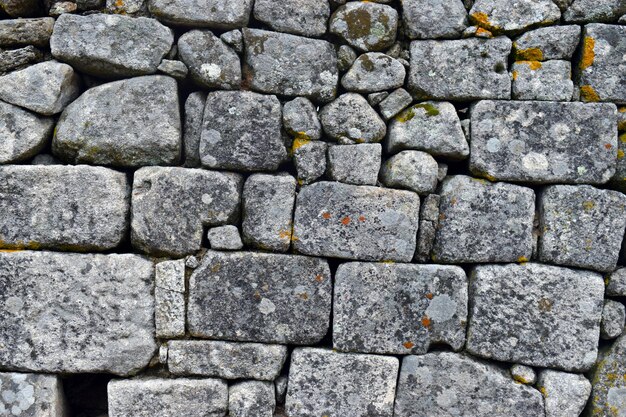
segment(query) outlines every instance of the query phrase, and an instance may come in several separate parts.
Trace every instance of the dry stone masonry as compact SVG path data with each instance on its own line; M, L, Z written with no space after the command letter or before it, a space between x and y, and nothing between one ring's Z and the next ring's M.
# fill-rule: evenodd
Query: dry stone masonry
M0 417L626 417L626 0L0 0Z

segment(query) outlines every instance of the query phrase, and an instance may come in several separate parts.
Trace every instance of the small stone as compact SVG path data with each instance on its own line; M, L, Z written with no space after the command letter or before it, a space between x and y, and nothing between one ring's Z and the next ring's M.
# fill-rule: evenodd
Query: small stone
M623 303L610 300L605 300L602 314L601 329L601 338L607 340L614 339L621 335L623 331L626 318L626 309Z
M200 167L200 160L199 149L201 137L203 118L207 95L206 92L198 91L190 94L185 102L184 111L184 130L183 137L185 160L184 167Z
M242 53L244 49L243 35L240 29L236 29L223 33L220 37L221 40L236 51L238 53Z
M357 142L378 142L382 140L386 133L386 126L384 122L363 96L355 93L345 93L335 100L321 109L319 115L324 132L333 139L347 138Z
M170 338L184 336L185 332L185 261L181 259L174 261L164 261L156 264L155 269L155 314L156 336L160 338Z
M329 22L329 32L339 36L351 46L363 51L383 51L395 43L398 23L398 12L390 6L364 1L353 1L341 6L334 11Z
M157 70L178 80L184 80L187 76L189 71L187 67L183 62L175 60L164 59L158 67Z
M438 163L438 172L437 177L438 181L443 181L443 179L447 176L448 170L448 165L444 163Z
M11 71L21 69L43 60L43 55L41 51L32 46L27 46L27 47L9 50L0 50L0 76Z
M207 236L211 249L218 250L238 250L243 248L242 240L237 226L231 225L226 225L209 229Z
M132 15L137 14L141 12L146 12L146 0L106 0L106 10L110 13L126 15Z
M439 219L439 208L440 196L436 194L427 194L421 207L417 243L417 247L414 260L421 263L426 263L430 261L430 254L432 250L434 242Z
M513 379L518 382L527 385L534 385L537 377L536 373L533 368L523 365L517 364L513 364L510 369L510 373Z
M393 416L393 407L399 363L397 358L384 356L356 354L344 354L325 349L311 348L296 348L292 355L286 405L286 413L290 416L320 416L325 415L348 416L370 416L389 417Z
M369 104L373 107L379 105L383 100L389 96L389 92L380 92L376 93L371 93L367 95L367 100Z
M63 164L51 155L47 154L38 154L31 160L31 164L34 165L58 165Z
M616 21L619 17L626 13L626 3L622 0L574 0L573 2L563 14L564 21L576 23L597 22L605 22L607 23Z
M49 17L43 17L45 18L16 19L0 20L0 47L9 47L33 45L40 47L47 47L53 30L54 23L54 19Z
M537 390L515 382L502 370L494 365L478 361L469 356L447 352L434 352L418 356L411 355L403 358L398 385L394 416L399 417L426 416L479 416L500 417L523 416L544 416L543 399Z
M561 14L559 7L551 0L522 0L512 3L507 0L476 0L470 11L470 18L472 22L483 28L495 33L515 34L535 26L546 26L559 21Z
M544 396L546 417L565 417L578 416L582 413L586 403L591 393L591 383L582 375L569 373L546 369L541 371L537 385Z
M606 289L606 296L626 296L626 268L619 268L610 274L608 279L608 283Z
M399 88L392 92L380 102L379 107L380 112L384 119L387 121L397 115L412 103L412 97L404 88Z
M563 12L571 5L574 0L553 0L555 4L559 7L562 12Z
M401 0L405 30L407 35L411 39L459 38L468 25L467 12L461 0Z
M250 14L252 10L253 0L149 0L148 4L149 10L156 18L169 24L190 27L206 27L206 28L227 30L244 27L248 25Z
M25 160L34 156L42 150L52 135L54 124L53 118L42 117L25 110L19 107L6 103L0 101L0 133L0 137L3 138L0 142L0 164L12 163Z
M589 412L590 417L620 416L626 414L626 380L620 376L626 374L626 335L622 335L606 350L602 351L598 361L589 376L593 383L592 393L590 397Z
M53 375L32 374L24 373L0 373L0 387L2 387L2 396L0 399L0 414L7 416L50 417L65 417L69 415L63 395L63 385L59 376Z
M287 391L288 383L288 377L283 375L277 377L274 381L275 387L276 402L281 405L285 403Z
M492 39L471 39L440 41L411 41L411 65L408 80L408 88L413 94L415 98L420 100L429 99L466 101L480 99L510 99L511 87L510 79L507 71L509 54L511 50L511 41L505 37L499 37Z
M195 337L214 338L227 340L271 343L310 344L319 342L328 331L332 292L330 270L326 260L302 256L245 252L222 252L208 251L199 266L190 277L187 322L190 334Z
M341 45L337 50L338 69L343 72L348 70L352 66L354 62L357 58L357 53L350 46L346 45Z
M242 381L230 386L229 389L229 417L273 417L276 405L273 383L261 381Z
M394 153L401 150L408 149L424 151L436 156L446 157L452 159L465 159L469 154L469 147L461 126L460 120L455 108L451 103L430 101L416 104L400 113L390 122L387 146L388 152Z
M570 77L571 73L571 65L570 61L554 60L542 62L538 61L519 61L512 64L512 94L514 99L519 100L565 101L571 101L574 90L574 86Z
M347 90L362 93L368 93L398 88L403 85L406 73L404 66L397 60L379 52L369 52L358 57L349 70L343 77L341 81L342 86Z
M424 152L407 150L399 153L390 158L382 165L381 174L381 181L386 187L406 189L413 191L421 195L435 192L438 181L438 173L439 167L436 160L429 154Z
M217 379L189 379L185 378L169 379L138 379L116 380L110 381L107 388L108 398L108 412L110 417L134 417L150 415L199 417L218 417L225 416L228 408L228 386L225 381Z
M615 171L617 140L615 124L616 110L613 104L594 104L551 102L482 101L471 107L471 137L470 171L475 175L493 180L518 181L537 183L584 183L601 184L607 182ZM546 136L554 139L546 142ZM528 124L529 119L536 122Z
M207 30L192 30L182 35L178 41L179 57L189 68L193 81L201 87L221 89L238 89L242 80L240 60L235 51L211 32Z
M185 266L188 268L192 269L196 269L200 264L200 263L197 257L192 255L190 255L185 258Z
M240 343L220 341L182 340L176 340L168 342L168 369L173 375L217 377L227 379L252 379L272 381L279 375L287 355L287 346L255 343Z
M66 14L73 13L77 11L78 7L76 3L72 1L59 1L52 4L50 8L48 13L50 16L57 17L61 15Z
M296 251L309 255L373 261L391 260L401 262L410 262L415 250L419 211L419 198L417 194L407 191L386 189L378 187L349 185L335 182L317 182L301 189L297 197L294 224L294 247Z
M152 76L138 77L103 84L88 90L68 106L60 117L52 144L53 152L59 157L72 163L84 163L130 167L175 164L179 161L181 150L181 125L178 98L178 88L175 80L166 76Z
M334 46L327 41L255 29L243 29L245 48L245 60L247 71L244 71L244 83L248 84L250 88L259 92L289 96L304 96L316 102L328 102L335 98L337 90L338 73L336 52Z
M554 26L536 29L527 32L520 36L513 42L514 56L516 60L533 61L562 60L571 60L580 41L581 29L579 25L569 25L565 26Z
M293 158L297 173L298 183L302 185L310 184L322 176L326 170L326 165L327 143L319 141L299 141L297 138L294 142Z
M381 164L382 145L376 144L340 145L330 146L328 150L328 175L332 180L350 184L361 185L376 185Z
M618 127L624 126L624 133L621 133L618 139L617 161L616 166L616 170L609 183L610 187L626 194L626 158L625 160L626 152L626 119L619 122ZM626 113L617 112L619 116L626 115Z
M110 78L143 75L155 73L160 63L172 46L174 37L172 31L155 20L141 17L135 18L119 15L93 14L86 16L64 14L57 19L50 42L52 54L57 60L68 63L76 69L87 74L101 77ZM130 47L128 40L132 40Z
M326 24L330 15L330 7L327 0L281 0L279 8L274 0L256 0L254 6L254 17L258 20L268 25L272 30L310 37L318 37L325 34L326 30Z
M604 288L602 277L596 273L540 264L528 263L527 264L481 265L474 268L470 281L470 315L466 348L469 353L488 359L525 364L530 366L555 368L567 371L587 371L592 367L597 357Z
M461 175L446 177L441 187L440 213L436 236L432 253L433 261L448 263L474 263L528 261L532 253L532 232L533 226L535 194L532 189L506 183L493 183Z
M7 14L12 17L31 17L37 15L41 12L41 6L39 0L0 0L0 10L2 10Z
M316 140L320 139L322 134L322 128L317 113L316 107L309 99L302 97L298 97L290 101L285 103L283 107L283 112L282 119L285 130L291 135L301 139Z

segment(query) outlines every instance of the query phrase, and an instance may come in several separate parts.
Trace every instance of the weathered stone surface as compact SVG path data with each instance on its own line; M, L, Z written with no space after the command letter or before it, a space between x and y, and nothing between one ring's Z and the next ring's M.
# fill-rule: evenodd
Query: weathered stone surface
M569 25L565 26L555 26L536 29L525 33L519 37L513 42L514 56L516 60L542 61L553 60L570 60L572 57L580 40L581 30L580 26L576 25Z
M510 369L510 373L513 379L518 382L527 385L534 385L537 377L536 373L533 368L523 365L517 364L513 364Z
M408 81L408 87L416 99L460 100L465 101L479 99L509 99L511 90L510 79L507 72L508 58L512 43L507 37L498 37L493 39L470 39L443 41L412 41L410 47L411 63Z
M0 295L0 345L5 346L0 352L0 367L11 370L65 373L107 372L122 375L134 373L147 365L156 349L154 337L154 303L150 295L153 284L153 263L138 256L129 254L118 255L66 254L51 252L20 251L0 254L0 287L4 288Z
M208 30L192 30L182 35L177 42L180 59L189 67L192 80L202 87L221 89L238 89L242 78L240 61L238 55L218 37Z
M621 0L574 0L573 2L563 14L563 19L567 22L583 23L584 22L614 22L624 14L626 14L626 4Z
M279 7L274 0L256 0L254 6L254 17L258 20L265 23L272 29L277 31L312 37L316 37L325 34L326 30L326 25L330 15L330 7L327 0L282 0Z
M10 163L24 160L29 158L41 151L52 134L54 123L53 119L39 116L13 105L6 103L0 101L0 139L0 164Z
M48 46L49 40L52 34L54 23L54 19L49 17L44 18L16 19L4 20L0 21L0 47L10 47L32 45L42 47Z
M602 277L596 273L533 263L526 264L490 265L477 266L471 274L470 283L470 315L466 348L470 353L483 357L503 361L515 362L538 367L549 367L570 371L587 371L594 363L597 356L604 288Z
M609 182L610 188L618 190L626 194L626 120L624 117L624 120L619 122L618 127L622 126L624 127L623 131L618 138L617 162L616 165L615 173ZM626 114L618 111L618 119Z
M178 80L183 80L188 76L189 70L187 66L181 61L175 60L163 59L157 68L159 72L172 77Z
M65 62L80 71L88 74L107 78L143 75L155 73L159 64L170 49L174 40L172 31L155 20L141 17L137 18L118 15L92 14L87 16L63 14L56 21L50 43L53 56L60 61Z
M593 386L588 409L590 417L622 416L626 411L626 379L622 377L626 372L626 335L619 338L607 349L601 352L600 357L590 375Z
M135 16L140 14L143 15L147 14L146 0L106 0L106 11L110 13ZM102 7L103 0L75 0L79 10L85 8L79 3L93 3L90 8L97 9Z
M326 41L255 29L243 29L245 48L245 61L248 67L244 75L246 81L252 89L260 92L290 96L305 96L317 102L327 102L333 99L336 94L338 78L337 59L333 45Z
M439 208L440 196L436 194L428 194L424 199L420 211L420 218L417 241L417 247L414 258L415 261L423 263L430 261L430 254L432 250L439 220Z
M309 184L324 175L326 168L326 155L328 146L326 142L318 141L303 141L299 142L297 138L294 142L293 158L297 173L298 181L301 185Z
M445 343L457 351L463 347L465 340L465 326L467 319L467 278L463 270L456 266L362 263L340 264L335 277L333 323L333 347L338 350L358 352L392 354L425 354L432 343Z
M438 172L439 168L436 160L429 154L424 152L407 150L399 153L390 158L382 165L381 174L381 180L387 187L408 189L419 194L426 194L434 192L437 186L438 180Z
M196 27L204 27L216 29L231 29L243 27L248 24L249 19L252 8L253 0L149 0L148 5L150 12L160 20L170 24L176 25Z
M571 79L571 62L562 60L552 60L543 62L535 61L523 61L515 62L512 66L512 95L515 100L522 100L561 101L571 101L574 91L574 85Z
M606 295L611 296L626 296L626 268L620 268L610 274L608 278L608 283L606 287Z
M38 0L0 0L0 10L4 10L5 13L12 17L30 17L36 15L41 12L41 8Z
M532 235L535 195L532 189L505 183L491 183L465 176L459 175L448 177L442 182L439 221L432 254L433 261L449 263L516 262L530 259L532 251Z
M107 385L109 417L147 417L157 415L164 417L186 416L191 417L220 417L225 416L228 408L228 386L224 381L217 379L195 379L180 378L176 379L145 379L113 380Z
M139 77L106 83L88 90L66 108L59 119L52 145L54 154L72 163L85 163L129 167L174 164L179 161L181 152L181 124L176 81L170 77L158 75L154 76Z
M359 56L348 71L342 78L341 83L346 90L363 93L367 93L394 89L402 86L404 82L406 71L403 65L397 60L385 54L377 52L370 52Z
M601 337L604 339L615 339L623 333L626 316L626 309L623 303L611 300L605 300L602 313L601 328Z
M410 261L415 250L419 211L419 198L417 194L408 191L392 190L368 186L358 186L332 182L319 182L302 188L297 198L294 225L294 246L296 251L310 255L375 261L380 260L390 260L404 262Z
M438 416L460 416L481 415L493 417L531 416L544 416L543 399L538 391L515 382L499 368L464 355L446 352L437 352L419 356L408 356L403 359L398 386L394 417Z
M251 246L266 250L285 252L289 249L292 236L292 221L296 191L296 179L289 175L255 174L247 178L243 188L242 200L243 212L242 230L244 242Z
M135 172L133 186L132 201L131 238L134 247L150 254L180 256L200 250L203 236L203 227L230 223L238 221L242 185L243 181L239 174L173 167L145 167Z
M243 252L229 253L209 251L205 256L200 267L195 270L190 279L187 322L190 333L194 336L229 340L274 343L305 344L315 343L322 339L328 330L331 302L331 283L329 266L325 260L301 256Z
M8 50L0 50L0 76L10 71L21 69L31 64L41 61L43 58L43 53L33 46L26 46L28 47Z
M327 415L363 417L369 416L392 417L393 407L397 373L399 366L398 359L392 357L356 354L343 354L324 349L306 348L297 348L292 355L288 389L286 401L286 413L291 417Z
M227 169L251 171L260 170L276 170L281 162L288 156L281 133L281 122L282 116L280 103L276 97L245 91L216 91L208 94L203 119L203 124L199 150L202 166L210 168Z
M293 100L285 103L283 107L283 125L286 131L291 135L297 138L307 140L317 140L321 138L322 132L322 128L317 113L315 105L309 100L303 97L298 97Z
M356 142L379 142L384 138L386 131L386 126L384 122L363 96L355 93L345 93L335 100L322 108L319 114L322 126L327 135L336 140L346 138Z
M390 122L387 143L387 151L392 152L407 149L421 150L436 156L440 156L455 159L465 159L469 154L469 147L461 126L455 107L450 103L432 101L416 104L402 112Z
M347 71L352 65L357 58L357 54L354 49L347 45L342 45L337 48L337 53L338 67L340 71Z
M501 33L512 34L518 33L534 26L544 26L558 22L561 16L560 8L551 0L522 0L512 3L507 0L476 0L473 5L470 11L471 22L485 29L497 34Z
M552 370L542 370L539 376L538 387L544 396L546 417L564 417L577 416L581 415L591 391L591 383L582 375L569 373Z
M184 130L183 137L185 160L184 166L188 167L200 167L200 158L199 151L202 129L203 116L207 95L205 92L199 91L190 94L185 102L184 111Z
M156 336L160 338L168 338L184 336L185 332L185 259L171 261L164 261L155 265L155 316Z
M238 250L243 248L243 243L237 226L231 225L226 225L209 229L207 236L211 249L220 250Z
M340 145L330 146L328 150L328 175L330 179L345 183L359 185L376 185L381 164L382 145L376 143L374 144Z
M599 184L607 182L615 171L617 141L615 107L611 104L594 104L549 102L481 101L471 109L471 139L470 171L475 175L498 180L540 183L586 183ZM546 141L547 136L553 140Z
M224 33L220 35L220 39L225 43L234 49L236 52L241 53L243 52L244 48L243 34L242 34L241 30L237 29L232 30Z
M401 0L404 25L407 36L411 39L459 38L468 25L467 12L461 0Z
M364 1L347 2L335 10L330 19L329 24L329 31L334 34L338 35L354 48L365 51L381 51L389 47L395 42L398 23L398 12L390 6Z
M0 399L0 414L7 416L52 417L65 417L68 415L63 396L62 382L58 376L49 375L18 373L0 373L0 386L2 389L2 396Z
M394 117L407 107L412 103L412 97L404 88L399 88L391 93L379 102L379 109L381 114L386 121Z
M229 389L229 417L273 417L276 403L273 383L260 381L242 381L230 386Z

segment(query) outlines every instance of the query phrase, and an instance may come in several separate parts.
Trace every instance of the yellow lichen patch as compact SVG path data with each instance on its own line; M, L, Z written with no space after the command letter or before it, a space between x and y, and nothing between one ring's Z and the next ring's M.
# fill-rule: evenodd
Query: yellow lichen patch
M515 59L518 61L541 61L544 59L543 52L538 48L528 48L526 49L520 49L515 51Z
M523 384L529 384L530 380L529 382L527 379L520 375L514 375L513 378L516 382Z
M541 386L540 388L539 386L539 390L544 397L545 399L548 395L545 387Z
M622 143L626 143L626 133L625 133L621 135L620 134L619 138Z
M386 264L393 264L396 262L392 260L382 260L381 263Z
M498 26L493 24L489 21L489 17L486 13L482 12L477 12L470 15L472 22L479 26L492 32L498 31L501 28Z
M279 233L279 238L282 239L290 239L292 234L292 231L290 230L281 230Z
M583 101L590 102L596 102L600 101L600 98L596 91L594 90L592 86L588 85L584 85L580 87L580 95L583 100Z
M294 140L292 146L291 153L294 154L300 148L306 145L312 141L306 135L305 133L303 137L297 136ZM305 132L298 132L298 134L303 133Z
M528 262L528 258L525 256L520 256L519 258L518 256L517 262L520 263L524 263Z
M21 252L24 250L22 249L0 249L0 253L8 253Z
M592 65L594 61L595 57L595 50L594 52L595 45L595 41L593 37L586 36L583 42L583 47L581 59L579 66L581 70L584 70Z
M534 71L539 69L542 67L542 63L538 61L534 60L527 60L525 61L518 61L518 63L528 65L529 68Z
M585 200L582 204L583 208L587 211L588 211L592 210L595 206L595 202L590 200L586 201Z
M491 38L493 36L492 32L488 30L481 27L478 27L476 31L476 36L483 37Z
M515 80L518 78L518 72L514 70L512 73L512 79Z

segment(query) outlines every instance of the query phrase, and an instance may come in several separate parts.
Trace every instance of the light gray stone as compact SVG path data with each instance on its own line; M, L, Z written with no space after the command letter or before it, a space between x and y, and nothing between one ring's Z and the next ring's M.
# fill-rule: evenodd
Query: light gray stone
M513 42L514 56L516 60L540 61L553 60L570 60L573 56L576 49L579 43L581 34L581 28L577 25L568 25L564 26L555 26L540 28L526 32Z
M59 119L52 145L53 152L57 156L72 163L85 163L126 167L137 167L145 165L159 165L176 164L180 159L182 145L181 136L181 124L176 80L166 76L158 75L154 76L137 77L103 84L88 90L66 108Z
M11 370L62 373L81 373L106 372L124 376L137 372L148 364L156 350L154 335L154 302L150 295L153 285L153 263L133 254L94 255L90 254L68 254L49 252L19 251L0 254L0 280L3 290L0 296L0 345L5 347L0 351L0 367Z
M2 139L0 142L0 164L10 163L24 160L32 157L42 150L52 135L54 124L54 120L51 118L39 116L16 106L6 103L0 101L0 136Z
M173 167L145 167L135 172L134 177L132 198L131 240L134 247L147 253L161 255L183 256L200 250L204 232L202 227L233 223L238 220L243 179L238 174Z
M276 31L311 37L317 37L325 34L327 22L330 15L330 7L327 0L285 0L281 1L279 7L274 0L256 0L254 6L254 17L258 20L266 24L272 29Z
M551 0L520 0L512 3L507 0L476 0L473 5L470 11L470 18L472 23L476 24L485 29L497 34L503 33L510 34L515 34L536 26L546 26L559 21L561 14L559 7Z
M420 217L417 241L417 248L415 253L414 260L421 263L430 262L430 255L433 247L439 220L439 210L440 196L436 194L427 194L423 201L420 212Z
M385 97L380 101L379 105L379 109L382 116L387 121L397 115L412 103L412 97L404 88L399 88Z
M319 114L322 126L327 135L336 140L346 138L358 143L363 142L378 142L382 140L386 133L386 126L384 122L363 96L355 93L345 93L332 102L323 107Z
M185 263L184 259L173 261L164 261L156 264L155 269L155 316L156 336L160 338L170 338L184 336L185 332Z
M203 259L201 266L194 271L189 281L189 292L187 322L191 336L229 340L271 343L307 344L319 342L327 332L331 306L331 278L328 263L322 259L291 255L239 252L232 253L208 251Z
M326 170L326 165L327 143L320 141L302 141L296 138L294 141L293 152L293 158L297 173L298 183L302 185L310 184L322 176Z
M172 30L164 26L155 20L141 17L135 18L119 15L93 14L86 16L63 14L56 21L50 43L52 54L58 60L69 64L81 72L91 75L108 78L143 75L155 73L159 64L170 49L174 39Z
M286 414L291 417L318 416L327 415L331 416L362 417L370 416L389 417L393 416L393 407L399 363L397 358L384 356L356 354L344 354L324 349L310 348L297 348L292 355L288 389L286 401Z
M398 12L390 6L364 1L353 1L341 6L334 11L329 22L329 32L337 35L351 46L363 51L382 51L394 44L396 39L398 20Z
M467 12L461 0L401 0L403 15L403 20L407 36L411 39L459 38L468 25Z
M0 47L10 47L32 45L42 47L47 47L53 30L54 23L54 19L49 17L44 18L10 19L0 21Z
M519 100L562 101L571 101L574 91L574 85L571 79L571 62L562 60L552 60L543 62L535 61L521 61L513 63L512 68L512 95L514 99Z
M392 190L369 186L358 186L332 182L319 182L302 188L297 198L294 225L294 247L296 251L309 255L373 261L388 260L403 262L410 261L415 250L419 211L419 196L410 191Z
M604 288L602 277L597 273L532 263L525 264L483 265L475 267L470 277L470 289L469 293L470 315L466 348L468 352L489 359L519 363L539 367L549 367L569 371L587 371L592 367L597 357Z
M201 91L197 91L190 94L185 102L184 111L184 130L183 136L185 160L184 166L188 167L200 167L200 160L199 149L201 137L204 110L206 102L207 94Z
M328 149L328 176L332 180L350 184L361 185L375 185L377 181L381 163L382 146L377 143L373 144L341 145L330 146Z
M0 75L3 75L8 72L15 70L24 68L32 64L39 62L43 60L43 52L32 46L27 46L22 48L7 50L0 49Z
M348 70L352 65L357 58L357 54L354 49L347 45L341 45L337 50L338 69L343 72Z
M397 60L385 54L377 52L370 52L359 56L345 75L341 79L342 86L347 90L362 93L368 93L398 88L403 85L406 73L404 66Z
M227 30L247 26L252 8L253 0L149 0L148 5L150 13L160 20L169 24L175 25L195 27L205 27L213 29L222 29Z
M615 171L617 142L616 125L616 108L611 104L592 104L549 102L481 101L471 109L471 136L470 171L475 175L495 180L520 181L535 183L582 183L601 184L607 182ZM546 142L546 136L554 139Z
M622 0L574 0L573 2L563 14L563 19L567 22L583 23L584 22L615 22L624 14L626 14L626 3Z
M581 414L591 393L591 383L582 375L569 373L546 369L541 371L537 386L544 396L546 417L577 417Z
M229 389L229 417L273 417L276 404L273 383L261 381L242 381L230 386Z
M244 48L243 35L240 29L235 29L224 33L220 35L220 39L225 43L235 50L236 52L241 53L243 52Z
M302 97L298 97L285 103L283 107L283 125L286 131L291 135L300 139L317 140L321 138L322 132L322 128L317 113L316 107L309 99Z
M64 14L70 14L76 12L78 9L78 5L73 1L57 1L52 3L49 9L48 14L50 16L57 17Z
M601 328L601 337L606 340L615 339L623 333L626 316L626 309L623 303L611 300L605 300L602 313Z
M181 61L175 60L163 59L156 70L166 75L168 75L178 80L184 80L187 76L189 71L187 66Z
M608 283L606 287L606 295L611 296L626 296L626 268L619 268L610 274L608 278Z
M596 364L589 376L593 384L589 407L589 417L594 417L619 416L626 414L626 378L622 378L626 371L626 336L622 335L607 349L602 351Z
M242 240L237 226L231 225L226 225L209 229L207 236L211 249L218 250L238 250L243 248Z
M513 364L509 370L513 379L518 382L527 385L534 385L536 381L537 377L536 373L533 368L523 365L517 364Z
M2 396L0 399L0 414L6 416L51 417L65 417L69 415L66 407L61 379L57 376L53 375L32 374L22 373L0 373L0 386L2 390Z
M438 181L438 175L439 167L436 160L429 154L424 152L408 150L399 153L390 158L382 165L381 174L381 182L391 188L399 188L411 190L419 194L424 194L433 193L436 189Z

